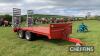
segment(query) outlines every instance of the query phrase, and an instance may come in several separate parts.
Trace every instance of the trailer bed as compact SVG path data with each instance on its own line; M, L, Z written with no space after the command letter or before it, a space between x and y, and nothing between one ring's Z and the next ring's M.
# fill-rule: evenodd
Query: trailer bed
M39 34L48 36L49 34L50 36L50 28L48 27L43 27L37 26L39 27L26 27L20 28L21 30L33 32Z

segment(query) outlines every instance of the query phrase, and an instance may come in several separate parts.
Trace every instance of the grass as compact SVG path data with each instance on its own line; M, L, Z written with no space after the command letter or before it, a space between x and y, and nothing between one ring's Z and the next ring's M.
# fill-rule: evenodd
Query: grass
M100 42L99 44L100 38L100 28L99 30L100 26L99 23L100 21L90 20L88 21L77 21L73 22L73 32L70 36L70 37L77 38L78 38L82 41L86 43L86 45L93 46L95 47L95 51L93 52L69 52L68 49L69 45L70 46L75 44L66 41L60 40L47 40L41 39L34 41L27 41L24 39L19 39L17 35L15 34L17 33L12 32L12 28L10 27L0 27L0 56L99 56L100 50L100 46L99 48ZM81 22L85 22L86 25L87 23L90 32L84 33L77 33L76 30L78 26Z

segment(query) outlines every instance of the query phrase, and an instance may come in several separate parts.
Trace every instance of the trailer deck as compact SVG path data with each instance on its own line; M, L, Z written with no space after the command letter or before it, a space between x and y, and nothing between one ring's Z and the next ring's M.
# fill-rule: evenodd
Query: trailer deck
M39 27L26 27L20 28L20 30L33 32L39 34L48 36L49 34L50 36L50 28L48 27L43 27L37 26Z

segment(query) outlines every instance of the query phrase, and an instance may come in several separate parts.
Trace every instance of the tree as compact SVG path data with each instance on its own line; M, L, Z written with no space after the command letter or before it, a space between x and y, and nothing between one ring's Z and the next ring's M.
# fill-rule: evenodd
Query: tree
M6 14L3 16L5 20L7 20L11 22L12 20L12 16L8 14Z

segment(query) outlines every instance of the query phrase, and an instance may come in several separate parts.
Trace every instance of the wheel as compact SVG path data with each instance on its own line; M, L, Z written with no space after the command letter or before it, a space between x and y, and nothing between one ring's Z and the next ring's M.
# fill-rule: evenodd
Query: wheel
M24 39L25 37L25 32L21 30L19 30L18 33L19 38Z
M27 31L26 33L25 31L25 36L26 40L31 41L36 39L36 38L35 34L31 34L33 33Z

